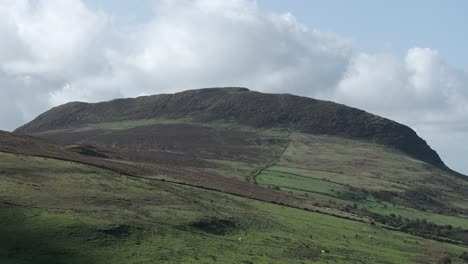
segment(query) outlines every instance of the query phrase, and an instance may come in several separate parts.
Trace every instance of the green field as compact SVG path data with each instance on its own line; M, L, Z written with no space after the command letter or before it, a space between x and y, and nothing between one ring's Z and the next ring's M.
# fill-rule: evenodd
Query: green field
M224 177L232 178L246 181L253 182L253 178L252 175L258 168L262 166L262 164L242 162L237 161L223 160L212 160L211 158L210 162L214 162L219 167L213 168L208 168L204 171L213 172Z
M463 263L459 256L468 248L438 242L395 231L370 226L364 223L248 199L173 183L134 178L90 166L71 162L1 153L0 158L0 263L14 264L19 263L435 263L444 257L452 258L452 263ZM325 192L332 189L324 183L319 189Z
M221 129L233 129L246 132L252 132L257 133L263 136L271 137L286 138L288 133L286 129L277 128L261 129L254 128L249 126L243 125L237 123L226 121L202 122L189 118L168 119L160 118L154 118L152 119L145 119L129 120L109 122L105 122L88 124L87 126L91 128L103 129L120 130L132 129L133 128L151 126L157 125L176 124L187 124L198 125L216 128Z
M191 121L191 119L141 119L137 120L130 120L110 122L105 122L99 123L89 124L89 127L94 128L104 129L119 130L124 130L132 128L150 126L155 125L174 124L187 123Z
M315 193L325 195L333 196L337 196L340 192L344 192L347 188L345 186L328 181L309 177L305 176L301 176L277 171L267 170L263 170L262 173L256 176L257 183L261 185L273 186L277 186L281 188L285 188L304 192Z
M346 192L347 188L340 184L333 183L332 181L347 182L342 180L350 177L341 174L293 168L274 166L257 177L258 182L263 185L270 186L277 186L283 190L301 195L306 195L320 200L331 201L341 204L355 204L359 207L378 214L385 215L395 214L410 219L424 219L440 225L450 225L463 228L468 230L468 216L452 216L419 211L413 208L400 206L393 204L376 200L370 196L364 200L353 201L340 198L340 193Z
M464 229L468 229L468 216L452 216L419 211L413 208L403 207L391 204L370 202L365 202L363 203L359 203L359 205L368 210L372 212L377 213L383 215L388 215L393 214L401 216L406 218L413 219L425 219L434 223L441 225L451 225L455 227L460 227Z
M410 219L423 219L441 225L450 225L457 227L468 228L468 217L461 215L447 215L419 210L407 205L394 204L376 199L372 194L367 194L361 199L351 199L347 194L362 190L371 192L390 191L401 193L410 186L416 186L423 189L431 188L438 191L440 196L435 197L443 203L461 208L467 208L466 197L459 193L455 193L447 186L467 186L466 181L449 176L443 171L430 169L422 163L386 147L370 143L327 136L311 135L292 133L291 142L279 159L268 164L256 164L234 161L212 160L221 166L217 168L206 170L227 177L250 181L265 186L304 197L345 205L353 205L370 212L385 215L393 214ZM438 184L436 178L447 179L443 184Z

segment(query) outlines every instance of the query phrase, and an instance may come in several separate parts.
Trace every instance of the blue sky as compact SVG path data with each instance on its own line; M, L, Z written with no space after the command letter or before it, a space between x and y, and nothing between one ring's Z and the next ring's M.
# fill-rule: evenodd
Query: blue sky
M468 174L466 159L468 141L468 62L466 25L468 25L468 0L413 0L409 1L359 0L348 1L328 0L260 0L256 2L247 0L16 0L0 2L0 90L9 96L0 97L0 129L12 130L52 107L71 101L95 102L117 98L172 92L203 87L224 86L243 86L263 92L288 93L334 101L362 109L409 125L435 149L450 167Z
M468 53L466 49L468 45L468 1L462 0L394 0L390 1L382 0L355 0L351 1L339 0L296 0L292 1L272 0L259 0L259 4L267 9L279 12L291 12L302 22L322 30L334 32L353 39L357 47L366 51L393 51L403 55L408 48L417 46L428 47L439 50L448 62L457 66L468 68Z
M390 51L404 54L408 48L417 46L428 47L439 50L446 60L454 65L468 69L468 53L466 49L468 45L468 1L462 0L394 0L390 1L380 0L355 0L351 1L339 0L296 0L292 1L272 0L259 0L259 4L266 9L282 12L291 12L302 22L308 25L322 30L334 32L353 39L357 47L366 51Z

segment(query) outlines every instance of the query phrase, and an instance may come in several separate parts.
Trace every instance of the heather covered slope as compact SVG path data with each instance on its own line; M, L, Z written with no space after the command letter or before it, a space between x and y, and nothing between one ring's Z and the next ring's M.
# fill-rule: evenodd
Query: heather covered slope
M48 131L75 128L94 123L151 119L173 119L188 118L201 122L212 122L216 121L233 122L258 128L280 127L315 134L321 134L373 141L388 146L395 148L415 158L440 168L447 169L437 153L429 147L427 143L408 127L384 118L373 115L364 111L331 102L318 100L286 94L266 94L250 91L244 88L211 88L187 91L179 93L140 97L133 99L121 99L93 104L74 102L57 107L41 115L31 122L17 129L14 133L27 134L35 134Z

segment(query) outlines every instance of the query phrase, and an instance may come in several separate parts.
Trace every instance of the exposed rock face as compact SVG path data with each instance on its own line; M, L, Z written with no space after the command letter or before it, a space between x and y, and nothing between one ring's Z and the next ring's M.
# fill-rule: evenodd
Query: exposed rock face
M307 133L324 134L358 139L369 140L395 148L415 158L440 168L447 169L443 162L435 151L409 127L358 109L335 103L287 94L267 94L251 91L245 88L210 88L206 89L193 90L172 94L165 94L127 99L122 99L92 104L88 103L74 102L53 108L41 115L31 122L17 129L14 133L27 134L33 134L46 131L70 128L75 128L92 123L157 118L180 118L189 117L201 122L218 121L228 121L256 127L282 127L294 129Z

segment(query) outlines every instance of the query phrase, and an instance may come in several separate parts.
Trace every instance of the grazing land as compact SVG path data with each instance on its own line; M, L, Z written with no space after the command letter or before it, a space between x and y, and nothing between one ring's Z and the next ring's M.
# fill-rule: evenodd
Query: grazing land
M176 94L123 99L94 104L71 103L52 109L12 133L0 132L0 263L320 263L450 263L465 263L468 257L468 178L449 169L423 139L408 127L354 108L323 101L288 95L271 95L252 92L243 88L217 88L189 91Z
M2 263L110 263L182 263L250 263L346 263L359 261L377 263L433 262L449 255L456 262L462 263L458 256L464 253L465 247L438 242L358 222L313 212L252 200L215 191L210 191L168 182L132 178L111 171L77 163L47 158L1 153L2 176L1 181L1 244L0 259Z

